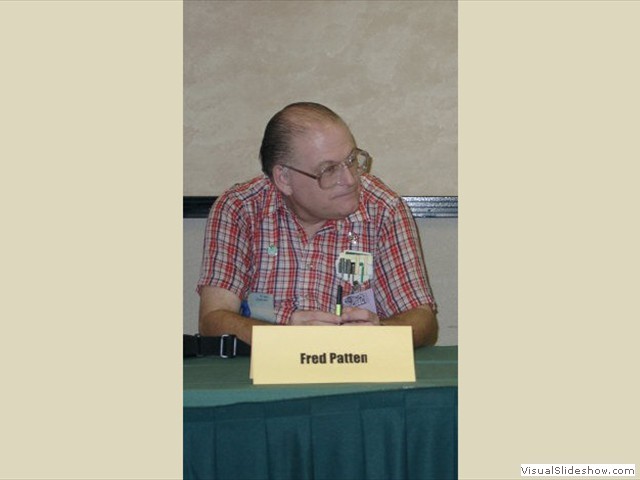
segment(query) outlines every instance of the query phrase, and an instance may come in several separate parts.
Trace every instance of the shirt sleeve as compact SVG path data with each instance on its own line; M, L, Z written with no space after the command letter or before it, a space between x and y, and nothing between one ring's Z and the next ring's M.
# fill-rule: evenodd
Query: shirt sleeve
M203 286L211 286L229 290L240 298L244 298L249 282L251 263L251 226L246 217L241 200L223 193L214 203L210 211L206 225L201 270L196 290L199 294Z
M376 273L376 301L383 318L389 317L426 304L436 313L437 308L429 282L422 254L422 250L416 224L408 207L400 197L395 207L391 209L388 217L383 224L378 242L377 259L377 264L374 269Z

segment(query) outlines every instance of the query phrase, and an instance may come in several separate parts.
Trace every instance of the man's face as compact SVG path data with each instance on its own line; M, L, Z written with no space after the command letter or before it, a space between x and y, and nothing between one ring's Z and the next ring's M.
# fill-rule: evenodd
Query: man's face
M291 190L287 198L290 206L303 223L316 224L331 219L339 219L348 216L358 208L360 192L360 181L358 176L354 176L347 168L340 168L340 183L328 189L321 189L316 179L311 178L289 169L288 173ZM309 173L319 175L324 166L341 162L346 159L356 146L350 132L345 126L338 123L326 123L313 126L305 136L297 138L294 144L294 157L290 163L294 167Z

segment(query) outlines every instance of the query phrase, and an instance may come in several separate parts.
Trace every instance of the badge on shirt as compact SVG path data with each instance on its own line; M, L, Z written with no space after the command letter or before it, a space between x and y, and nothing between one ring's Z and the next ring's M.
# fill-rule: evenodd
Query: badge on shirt
M377 314L374 295L372 289L368 289L366 290L360 291L349 295L343 298L342 303L343 306L354 307L365 309Z
M276 323L274 304L274 299L273 295L253 292L249 294L245 306L249 308L243 312L244 315L252 318L272 323Z

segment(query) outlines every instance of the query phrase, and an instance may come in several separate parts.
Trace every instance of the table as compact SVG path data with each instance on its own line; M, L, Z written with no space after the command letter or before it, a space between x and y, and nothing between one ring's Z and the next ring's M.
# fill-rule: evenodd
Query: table
M253 386L249 378L249 360L246 356L233 359L205 358L184 359L183 469L184 479L310 479L319 480L376 479L457 479L457 347L449 347L426 347L415 350L416 383Z

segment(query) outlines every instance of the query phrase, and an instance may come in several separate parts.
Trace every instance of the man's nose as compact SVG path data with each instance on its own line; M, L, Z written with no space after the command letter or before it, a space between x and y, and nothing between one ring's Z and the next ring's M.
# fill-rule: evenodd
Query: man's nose
M353 186L357 182L357 178L350 168L343 164L340 170L340 178L339 185Z

